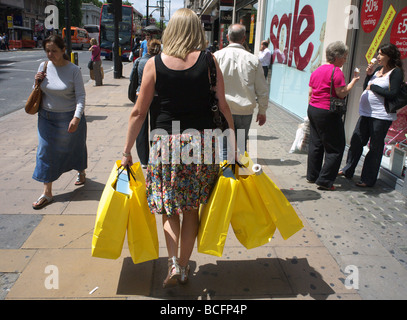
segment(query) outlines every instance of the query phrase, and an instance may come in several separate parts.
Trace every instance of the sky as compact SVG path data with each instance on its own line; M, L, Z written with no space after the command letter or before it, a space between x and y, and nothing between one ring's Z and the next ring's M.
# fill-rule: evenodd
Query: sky
M169 20L169 6L171 11L170 10L171 17L176 10L184 7L184 0L164 0L164 5L165 7L164 12L165 16L165 20ZM138 11L144 15L146 15L146 6L147 0L129 0L129 2L133 3L134 8ZM157 6L157 4L158 0L149 0L149 6ZM159 10L155 10L157 11L153 12L153 17L157 19L159 22ZM149 13L150 13L156 8L149 8Z

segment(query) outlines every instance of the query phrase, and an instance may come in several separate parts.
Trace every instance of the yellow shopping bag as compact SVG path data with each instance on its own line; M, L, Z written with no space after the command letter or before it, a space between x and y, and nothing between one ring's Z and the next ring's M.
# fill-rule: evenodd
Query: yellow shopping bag
M261 166L257 165L257 169L254 168L255 174L248 176L244 183L257 187L256 189L260 196L262 201L267 209L275 225L284 239L285 241L304 227L302 222L292 206L281 191L269 177L262 171ZM249 158L249 163L253 163L246 153L245 157Z
M157 229L155 216L151 213L147 202L144 176L140 167L140 162L131 167L136 179L130 179L130 188L132 192L130 198L129 217L127 231L128 244L130 253L134 264L140 263L158 258L158 251L159 247Z
M212 193L207 204L201 206L200 211L200 223L197 240L197 246L198 252L212 255L220 257L222 256L230 223L231 216L237 193L237 180L230 175L226 175L222 167L217 183L212 191ZM232 172L230 166L226 167L227 172Z
M231 225L236 237L242 245L248 249L259 247L271 241L275 231L276 227L270 214L261 197L257 187L250 178L250 176L238 176L238 187L237 194L231 218Z
M116 191L116 187L118 172L121 162L117 161L114 166L109 177L104 189L98 206L92 242L92 256L97 257L111 259L117 259L121 254L123 244L126 232L129 215L130 200L128 196Z

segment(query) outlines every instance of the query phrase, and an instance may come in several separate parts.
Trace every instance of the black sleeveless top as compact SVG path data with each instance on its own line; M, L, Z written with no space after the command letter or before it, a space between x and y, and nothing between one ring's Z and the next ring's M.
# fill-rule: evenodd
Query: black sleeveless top
M199 130L210 129L214 129L213 117L210 107L210 87L208 69L205 52L202 51L197 61L192 67L185 70L173 70L166 67L162 61L160 54L155 57L156 77L156 83L155 87L159 100L159 112L156 121L156 128L163 129L170 134L175 134L178 132L172 132L172 121L180 121L180 133L187 129L195 129Z

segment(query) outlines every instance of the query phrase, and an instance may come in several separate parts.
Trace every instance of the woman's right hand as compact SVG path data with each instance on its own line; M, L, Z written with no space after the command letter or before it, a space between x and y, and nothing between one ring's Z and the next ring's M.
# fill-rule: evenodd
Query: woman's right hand
M367 75L371 76L373 74L374 70L374 66L375 64L370 63L367 68L366 71Z
M35 80L37 81L41 81L46 77L46 73L42 71L38 72L35 76Z

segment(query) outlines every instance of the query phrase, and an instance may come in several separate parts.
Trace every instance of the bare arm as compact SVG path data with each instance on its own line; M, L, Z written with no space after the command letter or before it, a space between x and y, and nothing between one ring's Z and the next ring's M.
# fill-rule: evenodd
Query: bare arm
M154 97L155 89L155 84L156 80L155 75L155 68L154 57L147 62L143 72L143 76L141 84L140 93L130 115L125 145L123 151L124 153L130 156L123 156L122 161L122 165L132 164L131 150L140 131L145 119L152 101Z

